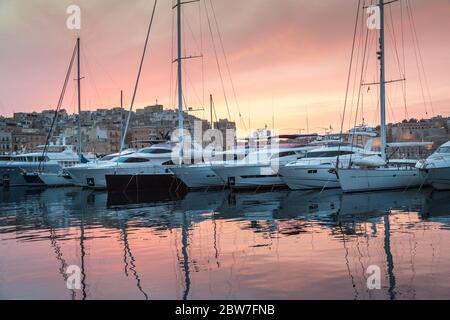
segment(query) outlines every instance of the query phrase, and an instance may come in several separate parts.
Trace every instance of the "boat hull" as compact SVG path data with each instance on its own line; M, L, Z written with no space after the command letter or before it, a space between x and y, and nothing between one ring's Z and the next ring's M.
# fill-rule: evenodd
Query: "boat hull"
M226 185L224 181L212 170L210 166L183 166L170 169L189 189L201 189L218 188L222 188Z
M47 173L57 173L61 170L61 166L54 164L46 164L41 166L40 168L38 163L23 163L25 164L9 165L5 165L0 168L0 178L2 185L7 187L22 186L42 186L45 184L39 179L27 179L26 176L28 174L39 171Z
M113 174L116 172L116 168L71 168L66 170L72 178L75 185L77 186L94 189L106 189L106 180L105 176L108 174Z
M255 189L266 188L285 187L286 185L279 175L273 171L270 165L244 165L240 166L236 165L237 166L229 166L213 167L212 169L231 189Z
M44 174L39 174L39 177L43 182L46 186L51 187L68 186L72 186L73 182L71 178L69 177L64 177L64 176L60 174L48 173L42 173Z
M290 189L295 190L303 190L326 189L340 188L340 184L338 179L336 175L332 170L334 168L328 167L285 166L280 168L280 173L284 182L288 185Z
M425 170L425 173L427 177L427 182L432 185L434 189L441 190L450 190L450 167L444 167L442 168L433 168Z
M345 192L361 192L368 191L402 189L418 187L424 185L426 178L425 173L415 168L391 168L378 168L368 169L356 168L338 169L337 171L342 190Z

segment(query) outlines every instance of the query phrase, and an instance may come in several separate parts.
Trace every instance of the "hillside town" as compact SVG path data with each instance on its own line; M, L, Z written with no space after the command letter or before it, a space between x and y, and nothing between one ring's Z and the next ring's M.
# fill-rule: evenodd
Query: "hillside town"
M43 110L45 111L28 113L22 112L14 113L11 118L0 117L0 154L15 154L25 151L31 151L42 145L45 145L55 114L55 110ZM129 112L119 107L109 109L98 109L94 111L81 111L81 136L83 152L104 155L119 152L123 128ZM178 125L178 115L176 110L166 109L160 103L134 111L131 117L130 126L125 139L125 148L142 148L152 144L165 141L170 138L170 134ZM69 145L77 146L78 126L78 114L68 114L66 110L60 110L55 122L52 143L59 144L64 140ZM203 132L211 128L211 123L185 112L184 119L185 129L192 133L195 121L201 121ZM221 130L225 136L225 129L236 129L236 124L226 119L220 119L214 122L214 128Z
M55 110L43 110L45 111L28 113L22 112L15 113L9 118L0 116L0 155L15 154L25 151L31 151L46 143L49 131L55 114ZM108 109L98 109L94 111L81 111L82 148L84 152L103 155L119 152L123 127L128 116L128 112L119 107ZM402 142L415 141L422 141L433 142L432 146L425 148L418 147L402 148L400 157L414 157L426 155L434 151L438 147L450 139L450 117L436 116L429 119L411 119L396 123L390 123L387 127L387 133L388 141ZM165 141L170 138L170 134L178 125L178 115L175 109L165 109L163 105L156 104L139 109L132 113L130 125L125 141L125 148L143 148L152 144ZM62 143L63 137L67 145L73 145L76 149L78 132L78 114L69 114L64 109L59 112L54 128L52 143ZM212 127L210 121L204 120L185 112L185 129L192 133L195 121L201 121L203 133ZM225 138L225 130L230 129L236 130L236 123L225 119L220 119L214 122L214 128L221 130Z

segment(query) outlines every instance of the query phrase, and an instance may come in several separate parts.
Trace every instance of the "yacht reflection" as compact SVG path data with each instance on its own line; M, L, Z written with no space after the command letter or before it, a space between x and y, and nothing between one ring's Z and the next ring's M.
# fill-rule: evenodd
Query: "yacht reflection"
M446 217L450 218L450 191L433 191L430 196L426 200L424 208L421 213L423 218L427 219L435 217ZM450 219L449 222L450 225Z
M222 204L217 210L216 218L221 219L228 219L239 218L249 220L273 220L273 213L279 209L280 203L281 201L288 192L278 191L276 192L260 192L256 193L252 192L247 192L229 193L228 196Z
M397 299L400 295L396 267L400 259L391 242L391 233L396 227L390 213L401 212L419 212L422 219L436 219L450 227L450 192L432 192L428 190L416 190L343 194L340 190L276 192L264 192L260 193L246 192L235 193L228 191L206 192L192 192L180 197L157 197L154 193L142 202L142 194L127 200L123 203L108 193L76 188L67 188L40 190L22 190L18 188L12 192L3 190L0 194L1 199L5 199L4 208L0 213L0 233L14 233L22 241L48 241L58 263L58 271L64 281L68 278L63 272L71 262L63 251L62 240L76 239L80 254L76 263L82 267L82 290L79 297L75 292L70 291L71 299L86 299L90 297L89 286L89 264L86 260L90 253L90 243L95 238L93 229L103 228L118 232L124 274L131 279L141 297L149 299L139 271L137 257L133 253L133 238L129 235L137 228L145 228L156 235L167 236L166 231L176 231L179 235L176 246L178 269L183 275L179 299L189 299L193 294L192 274L201 270L201 262L195 255L194 233L201 223L206 222L206 227L213 231L208 238L214 249L210 256L220 269L222 259L220 247L220 220L235 221L243 229L269 236L288 237L305 234L314 234L319 229L324 230L343 247L350 285L354 291L355 300L368 291L357 280L362 278L355 269L357 262L367 269L370 260L366 253L355 249L365 239L379 237L382 243L385 271L388 281L384 292L389 299ZM44 232L49 239L41 236Z
M420 191L413 189L412 190L400 191L389 191L347 194L342 194L341 207L339 211L339 216L356 216L362 218L367 218L371 216L383 215L388 213L392 210L402 211L407 212L420 211L425 204L425 201L429 194L429 190L424 190Z
M152 204L153 203L167 201L175 201L183 199L186 193L177 193L161 191L131 191L127 192L107 192L107 207L112 208L117 206L134 205Z
M341 205L342 191L338 189L326 189L321 192L313 191L293 191L287 194L281 203L279 209L276 214L276 218L280 219L301 218L309 219L312 218L326 218L339 212Z

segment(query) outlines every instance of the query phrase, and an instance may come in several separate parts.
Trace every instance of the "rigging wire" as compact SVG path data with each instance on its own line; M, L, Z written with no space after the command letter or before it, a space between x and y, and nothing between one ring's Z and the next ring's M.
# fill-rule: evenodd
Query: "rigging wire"
M357 12L356 15L352 45L351 55L349 67L346 87L346 91L344 103L344 108L341 120L340 136L342 137L346 111L347 107L348 96L350 83L351 79L352 69L354 56L354 52L356 40L357 30L358 26L361 2L361 0L358 0ZM339 165L339 155L336 163L336 167L340 166ZM339 146L339 150L341 146L341 144L340 143Z
M416 28L414 17L412 10L410 1L406 0L406 7L409 20L410 27L412 31L412 35L414 51L419 78L419 81L421 88L422 97L424 101L425 108L427 108L427 103L424 90L423 82L425 82L425 85L432 113L432 116L434 116L434 108L433 106L430 92L427 78L423 62L423 60ZM428 112L425 113L428 115Z
M133 94L130 107L130 112L129 112L127 121L125 126L124 133L121 143L120 148L120 153L122 153L129 124L131 117L134 104L138 87L141 74L147 48L147 47L149 40L150 32L153 24L154 16L158 0L155 0L154 3L153 10L151 15L151 19L149 25L147 33L143 52L139 67L139 69Z
M243 125L245 130L247 130L245 123L243 120L235 88L233 79L231 75L230 68L227 56L224 47L222 35L220 31L220 30L217 19L212 0L210 0L210 5L212 10L213 16L219 39L219 43L220 43L225 62L226 67L227 69L228 75L233 93L240 120Z
M77 43L74 48L72 55L66 75L61 93L58 102L57 106L55 110L50 129L47 136L46 143L43 150L42 154L42 158L39 162L38 171L41 171L42 161L47 152L50 141L53 135L53 132L56 121L58 117L58 114L62 105L67 87L70 76L73 66L76 54L77 53L78 43Z
M218 57L216 45L214 40L214 36L208 11L206 4L206 1L203 1L204 4L206 15L208 27L211 37L215 59L218 70L219 76L221 81L221 85L224 97L226 107L228 116L231 120L232 119L229 107L228 99L226 95L226 92L221 69Z

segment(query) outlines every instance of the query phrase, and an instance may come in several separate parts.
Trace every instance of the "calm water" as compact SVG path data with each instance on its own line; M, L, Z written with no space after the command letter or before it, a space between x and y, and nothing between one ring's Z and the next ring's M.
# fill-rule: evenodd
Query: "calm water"
M389 192L344 195L336 190L321 192L280 192L231 194L227 192L191 193L180 199L159 198L148 195L112 195L73 188L39 190L15 189L0 191L0 299L288 299L431 299L450 298L450 194L427 191ZM70 265L79 265L82 271L82 290L67 290L65 269ZM375 264L381 268L381 290L367 290L367 267Z

